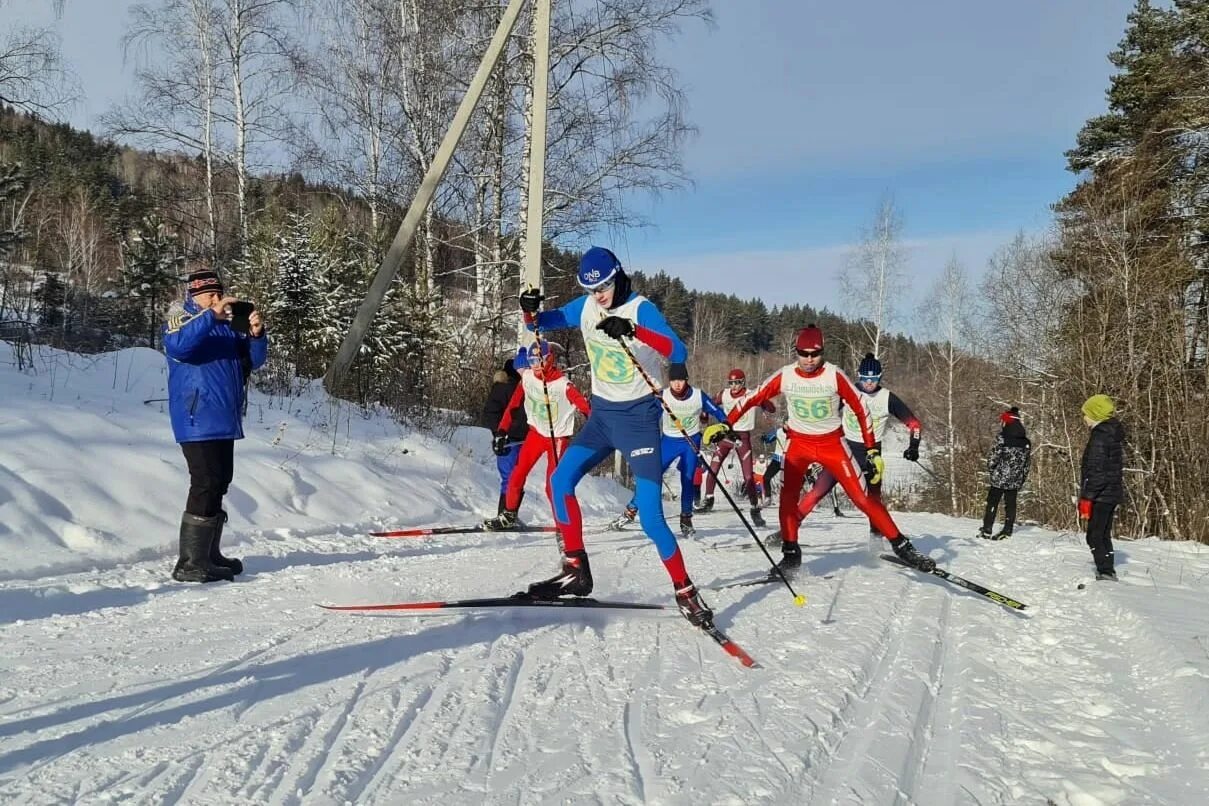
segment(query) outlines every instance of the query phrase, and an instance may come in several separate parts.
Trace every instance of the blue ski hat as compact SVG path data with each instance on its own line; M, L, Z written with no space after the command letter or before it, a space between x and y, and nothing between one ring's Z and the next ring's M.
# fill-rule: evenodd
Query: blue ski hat
M554 366L564 351L559 343L542 340L531 343L527 349L527 360L530 367L539 365Z
M579 285L589 291L594 290L616 279L617 274L621 271L621 263L614 253L608 249L603 247L593 246L582 255L577 275Z
M861 382L869 382L880 383L882 375L882 366L879 360L871 353L867 353L861 362L858 369L858 380Z

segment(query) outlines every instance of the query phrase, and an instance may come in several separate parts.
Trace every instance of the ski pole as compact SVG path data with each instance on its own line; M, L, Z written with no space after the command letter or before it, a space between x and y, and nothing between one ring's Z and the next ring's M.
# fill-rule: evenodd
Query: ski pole
M629 347L621 338L617 338L618 343L646 383L683 438L688 442L699 462L714 479L716 484L741 520L748 532L769 562L771 566L792 595L795 605L801 607L806 603L806 597L796 592L781 568L777 565L728 491L708 464L704 462L704 457L683 426L681 422L661 395L660 390L639 362Z
M918 460L913 460L914 465L915 464L923 470L936 481L943 484L943 480L935 473L925 466L921 464Z

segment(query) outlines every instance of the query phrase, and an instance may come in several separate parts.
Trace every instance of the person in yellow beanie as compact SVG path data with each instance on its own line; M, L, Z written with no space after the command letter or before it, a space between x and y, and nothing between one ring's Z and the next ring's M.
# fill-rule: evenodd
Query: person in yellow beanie
M1117 418L1115 404L1108 395L1098 394L1087 399L1081 407L1085 423L1091 430L1081 460L1079 515L1087 523L1086 540L1094 558L1097 580L1116 580L1111 530L1115 509L1124 499L1123 473L1125 428Z

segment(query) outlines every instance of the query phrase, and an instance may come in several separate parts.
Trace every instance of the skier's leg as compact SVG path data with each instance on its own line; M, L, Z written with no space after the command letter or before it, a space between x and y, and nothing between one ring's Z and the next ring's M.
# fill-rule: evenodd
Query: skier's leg
M551 486L551 479L559 461L559 458L565 455L570 439L566 437L556 437L553 442L548 439L544 440L545 444L546 464L545 488L547 497L553 512L553 496Z
M1005 514L1002 533L1006 535L1012 534L1017 512L1017 503L1018 491L1014 489L1004 491Z
M1003 490L996 487L992 486L988 488L983 521L982 526L980 531L986 535L991 534L999 503Z
M774 457L768 464L764 474L764 483L765 499L772 499L773 481L777 474L781 473L782 465L780 457Z
M874 499L868 495L866 480L849 447L844 440L836 440L819 448L817 461L835 477L853 504L867 516L873 528L888 539L893 540L902 534L880 500Z
M813 452L804 441L791 440L783 458L783 481L778 513L782 539L785 544L797 544L799 521L797 515L797 504L805 479L806 471L814 461Z
M818 503L833 489L837 482L835 476L825 469L820 472L815 481L808 491L802 498L796 510L797 519L799 523L807 517Z
M705 495L707 498L713 495L715 487L715 480L725 459L734 447L734 443L728 440L720 443L715 451L714 456L710 464L711 472L706 474L705 487Z
M677 450L679 458L679 472L681 495L681 514L691 516L692 512L693 490L693 484L698 468L698 461L697 454L681 437ZM701 437L698 433L692 437L694 446L699 446Z
M753 478L753 463L751 437L751 431L738 432L739 442L737 449L740 462L742 479L746 489L749 502L752 507L759 507L759 498Z
M1086 537L1088 545L1092 552L1097 573L1104 574L1115 574L1115 560L1113 547L1111 539L1111 529L1116 505L1097 502L1093 502L1091 516L1088 521Z
M582 516L574 491L581 478L612 452L612 447L596 413L592 414L563 454L550 480L553 509L556 522L564 541L564 548L567 553L583 550L582 528Z
M515 465L511 471L506 492L505 509L514 513L519 510L521 492L524 488L527 477L538 459L548 448L549 439L531 428L524 441L520 445Z

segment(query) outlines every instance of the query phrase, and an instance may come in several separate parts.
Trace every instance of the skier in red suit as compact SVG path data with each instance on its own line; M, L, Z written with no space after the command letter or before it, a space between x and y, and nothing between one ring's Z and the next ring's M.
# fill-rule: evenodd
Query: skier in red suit
M543 454L547 458L546 481L547 498L551 501L550 478L569 441L574 429L574 414L577 409L586 417L590 414L590 404L558 367L558 359L563 350L559 344L542 340L519 352L515 362L521 378L498 426L493 444L494 451L505 450L513 410L523 402L530 428L521 446L516 465L510 477L505 494L505 509L496 517L483 522L490 531L502 531L516 529L518 525L518 512L525 482L530 471Z
M935 562L917 551L896 525L882 503L868 494L867 483L880 483L884 467L865 408L854 386L841 370L823 359L824 338L821 329L812 324L799 331L795 345L797 360L773 374L746 402L729 413L728 419L733 424L750 409L781 395L786 399L788 444L784 461L784 478L779 507L779 518L783 539L781 569L794 570L801 566L801 550L799 545L797 508L807 469L816 462L837 479L850 499L869 519L871 524L888 539L896 556L922 571L929 572L935 568ZM860 466L844 440L842 422L844 405L856 414L866 454L864 466Z
M765 522L760 512L760 499L753 476L753 468L751 434L755 427L755 411L730 419L732 427L731 437L723 440L715 452L711 465L712 472L706 477L704 496L698 510L704 512L712 510L714 503L714 491L716 475L732 449L737 449L741 467L744 486L751 506L750 514L756 526L764 526ZM746 388L746 376L742 369L735 368L729 373L727 382L728 388L714 398L714 402L727 413L728 418L753 396L754 392ZM771 414L777 410L771 402L763 402L759 406Z

